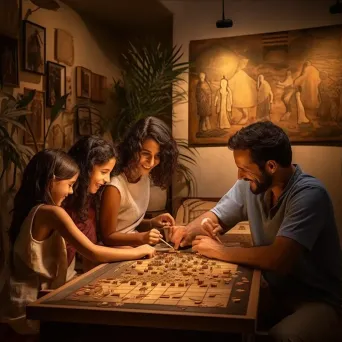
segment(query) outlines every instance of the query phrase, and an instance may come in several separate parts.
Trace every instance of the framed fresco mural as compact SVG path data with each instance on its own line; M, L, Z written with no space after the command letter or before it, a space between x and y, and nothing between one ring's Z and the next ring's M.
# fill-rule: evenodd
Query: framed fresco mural
M46 72L47 77L46 82L47 87L46 96L46 105L49 107L53 107L58 99L59 99L66 94L66 67L62 65L53 62L47 61Z
M289 136L292 143L303 144L342 145L342 25L331 26L274 33L194 41L190 41L189 58L192 66L189 77L189 146L205 146L226 145L229 137L245 126L257 121L270 120L284 129Z

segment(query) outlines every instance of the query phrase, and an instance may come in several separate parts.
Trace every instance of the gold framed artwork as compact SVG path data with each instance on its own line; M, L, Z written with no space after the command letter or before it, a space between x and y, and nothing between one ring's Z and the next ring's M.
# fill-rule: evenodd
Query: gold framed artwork
M270 120L284 129L289 136L292 143L301 144L342 145L342 25L330 26L281 32L194 41L190 41L189 58L193 66L189 73L189 146L207 146L226 145L229 137L243 127L257 121Z
M102 103L106 101L107 77L94 73L92 73L91 101L96 102Z
M77 98L81 98L90 99L91 97L91 90L92 82L91 84L92 77L92 73L90 70L80 66L76 67L76 96Z
M55 32L55 59L60 63L61 63L65 64L69 66L73 66L74 62L74 44L72 35L68 32L64 30L60 29L56 29Z

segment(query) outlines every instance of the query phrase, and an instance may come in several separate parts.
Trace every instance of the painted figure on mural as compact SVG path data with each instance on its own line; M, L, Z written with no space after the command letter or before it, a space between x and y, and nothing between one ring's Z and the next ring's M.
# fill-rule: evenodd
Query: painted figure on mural
M248 64L248 59L241 59L238 68L236 72L229 80L229 86L232 92L233 104L233 108L236 108L241 115L240 117L234 119L234 123L239 125L243 125L247 124L249 117L249 108L254 108L257 104L257 100L256 81L252 78L243 70Z
M256 116L257 120L270 120L271 107L273 102L273 93L270 84L265 79L263 75L259 75L258 77L257 84L257 107Z
M211 129L210 117L212 114L211 110L212 100L212 93L210 85L206 79L206 75L204 72L200 72L199 76L199 80L196 87L196 92L197 114L199 117L199 132L203 132L207 131Z
M232 93L227 80L224 75L220 82L220 87L216 93L215 102L216 112L218 116L217 121L217 127L221 129L227 129L231 128L230 121L232 109Z

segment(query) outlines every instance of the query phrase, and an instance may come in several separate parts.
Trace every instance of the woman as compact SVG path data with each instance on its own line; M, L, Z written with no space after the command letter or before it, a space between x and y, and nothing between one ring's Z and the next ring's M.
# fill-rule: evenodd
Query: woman
M162 214L150 220L144 218L148 206L150 193L150 179L155 185L165 189L170 185L173 173L176 167L178 155L177 145L168 126L161 120L154 117L148 117L138 121L129 131L118 147L119 156L114 175L104 189L101 197L100 216L100 229L104 245L115 246L121 245L128 246L138 246L146 243L151 244L159 243L161 235L159 229L168 226L176 224L171 214Z

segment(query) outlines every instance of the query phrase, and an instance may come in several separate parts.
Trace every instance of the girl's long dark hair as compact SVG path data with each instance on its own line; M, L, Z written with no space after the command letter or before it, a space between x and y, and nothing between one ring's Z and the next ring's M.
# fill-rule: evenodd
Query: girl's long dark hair
M93 200L95 196L88 193L90 177L94 166L97 165L101 165L108 162L110 159L117 158L117 153L112 143L109 142L97 136L85 136L78 140L71 148L68 153L76 162L80 170L80 172L74 193L65 200L63 205L68 212L72 212L74 217L79 221L83 222L87 220L88 216L89 200Z
M29 162L24 171L21 185L14 199L14 204L12 221L9 232L10 240L13 246L19 234L23 222L33 207L39 204L54 204L50 191L50 183L54 177L58 180L63 180L70 179L76 175L79 171L79 168L72 158L66 153L61 150L50 149L46 149L37 153Z
M179 153L177 145L167 124L163 121L155 117L150 116L140 120L129 130L123 140L118 146L119 158L114 170L114 174L117 175L123 172L125 168L135 168L139 161L143 142L147 139L153 139L160 145L160 162L156 167L152 169L150 176L153 182L153 184L162 188L166 188L171 184L172 176L176 168Z

